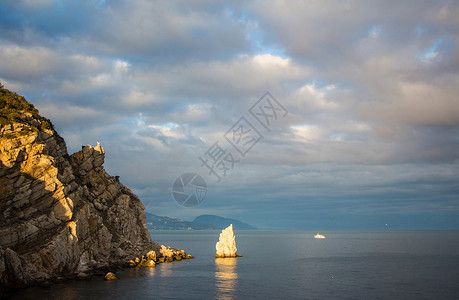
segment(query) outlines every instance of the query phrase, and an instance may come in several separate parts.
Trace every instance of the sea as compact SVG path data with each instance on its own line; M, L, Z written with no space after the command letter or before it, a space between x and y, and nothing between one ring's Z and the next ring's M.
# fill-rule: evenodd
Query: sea
M152 231L152 239L156 242L186 250L188 254L194 255L194 259L160 264L156 268L126 269L118 272L120 279L116 281L104 281L102 277L96 277L89 280L71 281L54 285L48 288L37 287L20 290L13 294L12 299L459 299L459 231L324 231L325 239L315 239L312 231L235 231L239 258L215 258L215 246L219 236L219 231Z

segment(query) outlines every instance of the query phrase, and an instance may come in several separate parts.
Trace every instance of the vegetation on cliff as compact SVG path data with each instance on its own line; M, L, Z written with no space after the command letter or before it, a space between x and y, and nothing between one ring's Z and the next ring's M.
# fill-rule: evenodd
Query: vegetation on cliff
M12 92L7 89L0 83L0 126L4 126L16 122L31 125L21 131L25 132L30 131L35 131L38 129L53 129L53 125L49 119L40 116L37 109L23 97L14 92ZM31 122L31 120L35 120L39 122ZM13 136L9 137L13 139Z

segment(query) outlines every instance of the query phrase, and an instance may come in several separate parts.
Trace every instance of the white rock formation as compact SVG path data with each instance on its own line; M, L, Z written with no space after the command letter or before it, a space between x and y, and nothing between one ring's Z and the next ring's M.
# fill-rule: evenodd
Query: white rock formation
M236 257L237 255L237 251L234 232L233 231L233 225L231 224L230 226L225 229L220 233L219 240L216 244L216 256L217 258L228 257Z

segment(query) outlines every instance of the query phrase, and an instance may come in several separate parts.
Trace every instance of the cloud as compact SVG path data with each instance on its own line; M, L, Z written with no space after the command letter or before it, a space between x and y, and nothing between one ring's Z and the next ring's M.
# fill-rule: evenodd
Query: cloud
M358 2L348 1L309 1L229 2L197 1L160 2L132 1L57 2L53 1L6 1L0 9L0 81L35 104L43 115L50 117L66 140L70 152L78 151L82 144L101 142L107 153L105 168L134 190L154 213L189 219L202 212L240 218L261 227L302 228L328 222L334 226L371 223L370 215L381 221L390 214L395 219L414 214L419 217L431 214L459 213L457 184L459 135L458 69L459 65L457 3L445 1L402 2L390 5L383 1ZM285 118L277 120L271 131L258 127L263 137L219 184L201 166L198 157L217 141L228 151L235 151L222 135L243 115L260 127L247 111L266 91L270 91L289 113ZM209 184L208 198L202 207L191 211L177 206L170 196L171 183L183 172L199 172ZM347 215L357 215L354 222ZM319 221L313 214L324 216Z
M320 79L331 82L343 82L356 88L351 97L362 99L367 103L355 109L367 111L370 115L367 119L399 123L431 125L457 124L457 108L450 96L457 93L456 89L458 76L449 71L448 64L457 65L457 59L449 46L443 46L445 40L457 40L458 32L453 30L440 31L438 26L446 17L445 7L454 10L456 6L451 4L426 2L416 7L416 14L412 13L412 7L407 3L397 3L397 15L393 13L394 9L379 1L358 5L352 2L298 2L294 4L284 1L273 1L272 5L257 6L264 28L273 33L272 37L284 45L287 54L302 61L307 65L318 66L314 70ZM416 29L420 26L427 29L421 34ZM425 51L420 60L419 51ZM424 65L427 60L430 65Z
M455 125L459 124L459 104L455 97L459 91L457 87L456 80L450 81L442 81L444 82L418 83L405 83L399 85L399 90L398 97L379 103L367 103L360 107L361 113L365 119L370 119L378 121L382 123L393 123L415 125L435 125L439 126L446 125Z
M176 61L179 56L182 60L195 59L204 59L233 56L242 50L248 50L245 36L246 24L242 21L232 18L223 5L210 3L190 4L186 2L162 2L138 1L131 3L122 1L108 4L95 24L95 34L89 39L83 38L82 43L88 48L114 56L129 56L143 63L149 61L157 64Z

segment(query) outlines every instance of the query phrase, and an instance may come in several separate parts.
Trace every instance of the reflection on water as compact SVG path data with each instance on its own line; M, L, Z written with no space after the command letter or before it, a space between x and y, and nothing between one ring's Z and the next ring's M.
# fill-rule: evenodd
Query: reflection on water
M161 262L159 271L159 276L164 277L169 277L173 275L173 264L171 263L162 263Z
M232 299L234 295L235 290L237 283L238 276L236 268L237 264L237 258L216 258L215 262L216 266L216 270L215 275L216 283L217 299Z
M155 272L156 268L145 268L145 272L146 276L154 276L155 274Z

